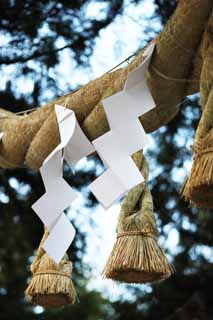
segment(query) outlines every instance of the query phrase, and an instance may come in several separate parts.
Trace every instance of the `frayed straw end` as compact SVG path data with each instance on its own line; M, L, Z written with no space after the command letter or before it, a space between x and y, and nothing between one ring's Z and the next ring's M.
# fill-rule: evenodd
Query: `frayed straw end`
M183 198L188 201L193 205L199 208L206 208L213 209L213 152L209 153L204 153L198 156L194 161L191 171L190 175L183 189L182 194Z
M152 237L148 236L136 235L127 236L119 237L116 242L114 246L111 254L103 271L103 276L106 278L121 282L130 283L144 283L158 281L163 280L169 277L174 272L174 268L168 262L162 250L159 246L156 239Z
M76 293L71 277L71 262L62 260L62 265L58 265L54 263L52 259L45 254L41 259L41 262L38 269L36 273L34 273L31 281L28 287L25 292L27 299L36 304L40 305L44 307L59 307L68 304L73 304L76 300Z
M45 273L47 274L40 274L33 276L33 277L28 287L25 292L27 299L34 303L40 305L44 307L59 307L68 304L73 304L76 299L76 292L72 280L67 277L62 275L51 274Z

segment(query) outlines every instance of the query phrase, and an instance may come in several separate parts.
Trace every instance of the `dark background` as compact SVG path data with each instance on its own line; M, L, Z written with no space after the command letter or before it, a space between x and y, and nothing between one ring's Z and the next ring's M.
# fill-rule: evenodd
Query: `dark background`
M153 134L157 147L148 153L153 178L150 182L161 239L167 239L169 227L175 228L179 236L179 242L175 253L165 249L176 267L176 274L163 283L151 285L148 293L139 286L126 286L127 291L131 292L131 301L124 294L122 299L114 301L103 297L98 291L86 289L91 267L82 263L80 258L86 247L87 234L79 231L69 253L74 263L74 281L80 300L76 305L54 310L44 310L38 315L34 306L24 300L24 291L30 276L29 267L34 251L37 247L42 234L42 225L30 208L44 190L39 174L22 169L9 171L0 169L0 320L19 319L60 319L103 320L182 319L213 319L213 307L212 284L213 279L212 260L212 244L213 212L189 208L180 198L179 191L184 178L175 179L177 171L186 173L185 164L191 160L191 152L186 147L187 141L193 137L200 114L197 95L189 98L183 105L181 111L173 121ZM70 87L63 92L58 86L55 79L48 71L54 71L60 60L60 52L68 47L72 58L81 67L87 67L99 32L111 23L117 16L121 15L128 1L96 1L108 3L105 16L97 20L84 17L84 6L94 0L66 1L0 0L0 35L6 36L8 42L0 47L0 60L1 78L5 74L8 66L14 67L14 75L7 83L6 89L0 92L0 101L1 107L17 112L43 103L42 96L46 91L51 92L53 97L59 96L76 87ZM93 169L79 170L74 178L69 168L65 167L65 178L79 190L96 177ZM175 1L163 0L155 0L155 17L163 26L175 8ZM33 80L33 89L31 95L23 95L14 84L20 76ZM64 39L65 46L59 50L55 47L55 42L60 36ZM38 31L45 21L50 31L42 36ZM97 205L92 197L88 195L86 206L92 209ZM145 39L153 37L152 22ZM141 4L143 0L128 2ZM32 67L33 61L37 67ZM161 173L155 175L156 170Z

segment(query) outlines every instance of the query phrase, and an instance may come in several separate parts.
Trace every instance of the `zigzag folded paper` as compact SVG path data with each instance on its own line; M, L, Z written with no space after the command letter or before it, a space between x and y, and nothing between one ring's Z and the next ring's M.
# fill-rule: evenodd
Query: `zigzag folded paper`
M103 101L104 107L109 123L111 130L93 142L96 150L108 168L105 173L95 180L90 186L91 190L104 207L108 207L116 200L126 192L143 181L143 177L133 161L131 157L132 154L146 145L148 139L144 130L139 121L138 117L153 108L155 104L146 84L145 75L155 45L151 45L145 52L145 60L138 68L129 74L126 82L123 91L116 94L108 98ZM52 258L55 262L59 262L72 242L76 231L64 213L64 210L76 199L77 195L75 191L67 184L63 178L63 164L62 149L64 149L64 158L69 164L74 165L83 157L93 152L94 148L84 134L79 125L73 111L55 104L55 110L61 139L60 143L45 160L40 170L43 181L45 186L46 192L32 207L48 229L50 233L43 246L45 250ZM143 108L141 111L141 100L143 104Z
M155 103L152 97L149 89L146 83L145 76L155 45L153 44L147 48L143 54L145 58L141 65L129 74L123 90L105 99L103 104L111 130L105 134L93 141L96 150L107 167L107 170L90 185L90 189L95 196L102 204L107 209L112 203L123 195L128 191L143 181L143 177L131 157L133 153L143 148L148 143L148 138L138 118L140 116L155 107Z
M57 146L45 160L40 170L46 192L32 207L49 231L50 234L44 243L43 248L52 259L57 263L61 260L74 238L75 234L75 229L66 216L63 211L77 198L77 194L63 178L63 164L62 149L64 149L64 156L66 161L71 164L74 164L83 157L94 151L94 149L92 145L86 137L80 127L73 111L58 105L55 105L55 109L61 140L60 144Z
M64 159L70 164L74 165L82 158L88 155L93 152L94 152L94 148L83 132L79 124L73 111L69 109L59 105L55 105L55 110L59 129L61 141L59 145L53 150L45 160L44 163L48 161L58 150L64 149Z

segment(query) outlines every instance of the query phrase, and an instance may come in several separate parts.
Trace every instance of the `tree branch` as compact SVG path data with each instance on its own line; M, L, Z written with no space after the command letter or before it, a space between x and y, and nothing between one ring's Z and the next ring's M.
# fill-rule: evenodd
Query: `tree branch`
M72 44L70 43L60 48L49 50L39 51L39 50L34 52L30 55L23 57L25 56L13 57L15 58L4 57L0 58L0 64L3 65L8 65L18 63L24 63L30 60L37 58L39 58L46 55L51 53L55 53L63 50L67 48L71 48Z

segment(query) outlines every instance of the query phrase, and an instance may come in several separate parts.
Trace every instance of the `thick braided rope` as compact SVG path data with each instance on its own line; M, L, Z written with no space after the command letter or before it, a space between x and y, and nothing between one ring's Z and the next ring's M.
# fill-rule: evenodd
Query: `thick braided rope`
M196 131L194 145L193 147L194 159L189 176L185 182L181 191L184 198L197 207L202 208L213 208L213 196L212 192L213 178L213 165L212 167L213 159L213 71L212 65L213 47L213 13L206 28L206 34L204 46L202 54L203 56L203 64L200 83L201 102L202 108L202 114Z
M22 116L17 116L3 109L0 110L0 131L5 132L0 144L0 166L4 168L13 168L25 165L32 169L38 169L44 160L60 141L57 123L55 114L53 110L55 103L65 105L74 111L82 128L90 140L92 140L109 130L107 119L101 102L102 99L115 93L122 89L126 80L128 73L136 68L143 60L142 54L143 50L141 50L133 61L125 68L119 69L90 82L77 91L55 100L45 106L40 108L28 115ZM208 0L191 0L187 1L181 1L169 23L161 34L157 38L156 49L152 58L151 65L162 74L173 79L199 79L202 62L199 58L204 29L212 9L213 2L210 9ZM175 116L179 109L182 100L186 93L193 93L199 90L197 82L185 81L169 81L150 69L147 75L148 84L156 104L156 108L147 113L140 118L142 124L146 132L152 132L168 122ZM182 50L183 45L187 50ZM177 39L181 44L177 44ZM191 28L187 28L190 24Z
M207 26L203 54L203 61L204 59L203 66L201 76L200 86L201 98L201 103L203 112L196 132L195 141L193 148L194 154L194 159L198 158L204 154L211 153L213 149L212 145L213 119L212 115L213 99L213 85L212 66L213 44L213 13L210 18Z

